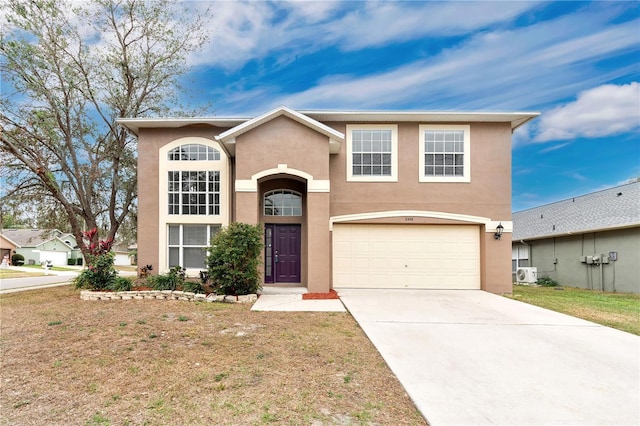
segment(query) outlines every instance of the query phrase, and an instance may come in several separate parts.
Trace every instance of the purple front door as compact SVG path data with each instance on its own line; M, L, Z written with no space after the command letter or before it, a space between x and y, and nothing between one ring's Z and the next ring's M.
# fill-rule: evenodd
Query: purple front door
M299 283L301 271L300 261L301 255L301 226L298 224L265 224L265 283Z

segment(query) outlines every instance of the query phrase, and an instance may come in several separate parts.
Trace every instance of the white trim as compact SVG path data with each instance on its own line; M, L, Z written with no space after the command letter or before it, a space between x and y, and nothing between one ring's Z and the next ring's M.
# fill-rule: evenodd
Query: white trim
M221 143L211 139L200 137L183 137L174 140L159 148L158 153L158 235L160 244L158 255L159 264L154 266L161 273L168 271L168 224L191 225L202 225L219 224L226 227L229 223L230 201L230 191L228 183L230 166L227 151L223 149ZM170 171L192 171L203 170L220 172L220 215L168 215L168 172ZM196 144L201 144L212 147L220 151L220 160L170 161L166 157L170 150L178 146L189 143Z
M425 124L419 126L419 168L418 172L419 182L462 182L467 183L471 181L471 172L470 168L471 162L470 137L470 125L441 125ZM463 176L425 176L424 170L425 168L425 154L424 131L427 130L464 130L464 159Z
M236 179L235 184L235 192L258 192L258 180L268 176L280 174L286 174L299 177L305 180L307 184L307 192L330 192L330 180L315 180L312 175L302 171L288 167L287 164L278 164L276 168L264 170L251 176L251 179Z
M347 181L352 182L398 182L398 126L394 124L355 124L357 125L347 124L346 129L347 152L346 177ZM355 130L390 130L392 134L391 137L391 176L363 175L353 175L353 169L352 132Z
M412 210L397 210L395 211L367 212L363 213L335 216L330 217L329 226L331 232L335 223L349 222L359 220L378 219L398 217L414 217L431 218L452 220L485 225L485 233L496 233L496 228L500 223L504 227L503 232L512 232L514 224L510 221L494 221L489 218L462 214L443 212Z

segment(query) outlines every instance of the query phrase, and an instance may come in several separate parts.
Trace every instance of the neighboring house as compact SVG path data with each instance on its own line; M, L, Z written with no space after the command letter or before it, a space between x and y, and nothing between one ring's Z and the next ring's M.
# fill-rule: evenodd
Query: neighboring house
M512 259L513 271L522 266L536 267L538 276L547 276L567 286L610 291L640 293L640 182L636 182L513 213L513 240Z
M11 263L11 259L13 254L15 254L18 246L14 241L4 235L0 231L0 263L4 257L8 255L8 262Z
M11 241L16 245L15 252L24 256L25 260L25 264L39 264L50 261L54 265L60 266L67 265L67 259L76 259L82 257L80 250L73 235L69 233L64 233L55 229L6 229L2 231L2 236Z
M511 223L511 136L514 129L536 117L538 113L395 112L297 111L282 107L253 118L195 118L121 119L117 121L138 136L138 218L138 265L152 265L154 274L180 264L193 274L205 268L204 257L211 238L220 228L234 221L260 225L264 230L263 284L284 284L305 286L311 293L344 287L482 289L496 293L511 293L511 269L509 263ZM505 229L502 241L493 237L499 224Z
M116 244L111 248L114 253L114 265L124 266L128 266L134 264L134 255L132 254L132 250L127 244L119 243L121 244Z

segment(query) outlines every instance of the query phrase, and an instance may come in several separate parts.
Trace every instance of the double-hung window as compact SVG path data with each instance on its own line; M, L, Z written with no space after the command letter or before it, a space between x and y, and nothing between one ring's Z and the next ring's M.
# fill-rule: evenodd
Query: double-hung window
M466 125L420 125L420 141L419 182L470 182L470 126Z
M347 125L347 181L397 181L398 148L397 125Z
M210 245L211 238L220 230L220 225L212 224L172 224L168 226L168 267L179 266L188 269L205 269L206 248Z

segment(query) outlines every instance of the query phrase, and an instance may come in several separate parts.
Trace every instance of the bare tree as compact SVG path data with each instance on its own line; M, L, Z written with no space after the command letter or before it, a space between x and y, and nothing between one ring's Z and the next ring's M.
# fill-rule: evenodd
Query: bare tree
M105 238L113 238L136 204L136 140L114 122L116 118L166 115L177 102L178 78L187 71L186 56L200 48L207 38L204 26L208 10L196 15L167 0L86 0L79 3L66 0L6 0L0 6L6 11L0 43L2 80L3 89L0 101L0 179L4 179L5 197L19 196L24 200L40 199L64 212L78 242L83 241L82 231L98 227ZM87 252L83 242L80 249Z

